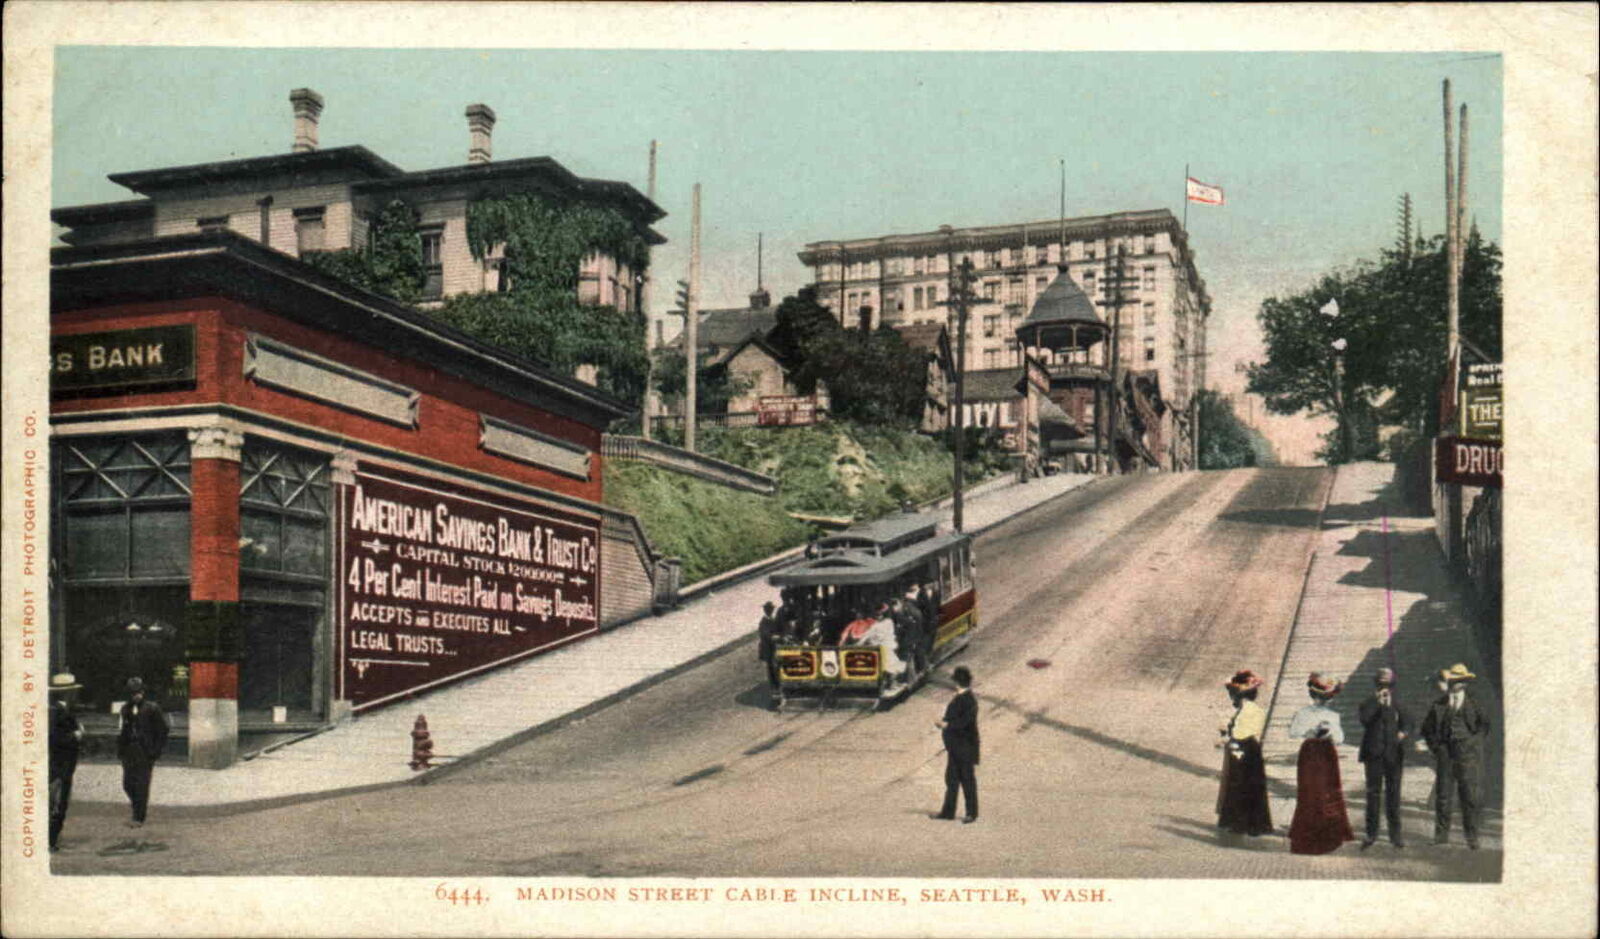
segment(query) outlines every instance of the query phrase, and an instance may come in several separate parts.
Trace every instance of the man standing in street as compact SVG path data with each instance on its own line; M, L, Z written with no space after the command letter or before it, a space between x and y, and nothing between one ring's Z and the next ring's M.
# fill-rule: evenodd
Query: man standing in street
M1467 694L1467 683L1476 678L1463 664L1459 663L1442 671L1440 677L1448 685L1446 694L1434 702L1424 720L1421 733L1436 763L1436 806L1434 843L1440 845L1448 843L1453 797L1459 793L1463 827L1468 847L1475 850L1479 847L1478 830L1483 742L1489 733L1490 721L1479 704Z
M1389 667L1378 668L1375 680L1377 690L1359 706L1358 717L1364 731L1358 758L1365 765L1366 787L1366 835L1361 847L1364 851L1375 843L1378 835L1380 814L1387 815L1390 842L1398 849L1406 846L1401 830L1400 801L1405 742L1412 728L1409 717L1393 695L1394 673Z
M169 732L168 721L157 704L146 700L142 678L134 677L127 682L129 701L121 708L118 747L118 756L123 768L123 787L130 800L132 812L129 827L141 827L145 822L154 765L164 750Z
M70 803L73 782L84 732L74 713L75 693L80 687L72 674L63 672L51 677L49 685L50 706L49 767L48 775L50 804L49 835L49 847L52 852L57 851L59 838Z
M978 800L975 768L979 761L979 734L977 724L977 703L971 691L972 675L966 666L957 666L952 676L957 686L956 692L948 704L943 719L935 724L940 728L947 755L947 766L945 776L946 791L942 809L934 818L948 820L954 819L958 784L964 797L966 812L962 823L976 822L978 815Z
M770 600L763 604L764 614L758 625L758 659L765 664L769 685L775 688L777 684L777 676L775 658L775 649L778 632L778 620L774 613L774 605Z

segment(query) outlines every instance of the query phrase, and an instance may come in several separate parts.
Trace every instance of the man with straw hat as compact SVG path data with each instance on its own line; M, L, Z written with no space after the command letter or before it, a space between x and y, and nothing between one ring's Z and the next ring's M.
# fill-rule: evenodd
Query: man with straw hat
M1467 683L1477 678L1461 662L1439 672L1439 679L1448 685L1446 694L1434 702L1424 720L1421 732L1430 752L1434 755L1437 775L1434 844L1448 844L1453 798L1458 794L1460 798L1463 827L1468 847L1475 850L1479 847L1478 831L1483 742L1488 737L1490 722L1480 705L1467 693Z
M52 852L57 851L59 838L70 803L73 781L84 731L74 714L76 691L82 687L70 673L63 672L52 676L49 683L50 710L49 751L49 770L48 775L50 803L49 832L49 847Z
M1359 707L1358 718L1364 730L1359 752L1359 761L1364 764L1366 781L1366 834L1361 846L1364 851L1377 841L1380 816L1386 816L1391 843L1397 849L1406 847L1401 828L1400 799L1404 757L1404 743L1412 728L1409 716L1393 695L1395 676L1392 668L1380 667L1375 676L1375 691Z

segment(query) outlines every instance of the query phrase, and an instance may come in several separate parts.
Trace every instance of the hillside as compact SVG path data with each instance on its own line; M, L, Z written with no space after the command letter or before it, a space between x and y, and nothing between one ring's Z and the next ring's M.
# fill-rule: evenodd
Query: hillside
M699 452L778 478L780 490L773 498L740 492L641 463L607 460L605 475L606 502L637 516L658 553L683 559L683 583L689 584L805 542L808 528L787 513L867 519L896 511L902 498L919 503L950 494L952 458L944 443L920 434L837 422L809 427L777 428L705 428L700 435ZM993 475L1006 467L1004 456L981 450L968 463L969 482Z

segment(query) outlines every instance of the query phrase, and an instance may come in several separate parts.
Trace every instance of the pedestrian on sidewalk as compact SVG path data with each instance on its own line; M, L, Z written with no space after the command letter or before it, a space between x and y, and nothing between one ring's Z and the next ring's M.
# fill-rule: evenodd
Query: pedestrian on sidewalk
M128 827L141 827L145 822L154 765L164 751L170 729L165 715L155 702L146 700L143 679L134 676L127 681L129 700L121 708L118 747L118 756L123 768L123 787L131 802L131 817Z
M1291 720L1288 733L1291 739L1303 739L1298 757L1296 810L1289 831L1291 853L1315 855L1330 853L1346 842L1354 840L1343 794L1337 747L1345 742L1340 717L1327 703L1343 689L1343 683L1313 672L1306 683L1312 703L1296 712Z
M1223 732L1226 741L1222 777L1218 803L1218 827L1234 833L1256 836L1270 833L1273 829L1268 802L1262 740L1267 722L1266 712L1256 701L1263 679L1247 669L1238 671L1225 686L1236 710Z
M1378 835L1380 815L1386 815L1390 840L1396 849L1405 847L1400 814L1400 798L1404 759L1404 744L1412 729L1409 715L1400 705L1393 692L1395 676L1391 668L1383 667L1376 672L1374 693L1359 706L1358 717L1364 729L1358 757L1365 766L1366 790L1366 834L1361 847L1364 851L1375 843Z
M945 778L946 790L942 809L933 818L945 820L954 820L958 785L964 798L966 812L962 823L974 823L978 817L978 798L975 768L979 761L980 740L977 724L977 703L971 691L972 675L967 666L958 666L951 674L958 688L947 705L943 719L937 722L947 754Z
M70 673L64 672L52 676L49 683L50 712L48 781L49 785L49 850L56 851L70 802L74 777L84 732L74 713L76 693L81 686Z
M1467 692L1467 683L1477 678L1461 662L1441 671L1441 678L1447 682L1448 692L1433 704L1424 720L1421 733L1435 760L1436 780L1435 844L1448 844L1454 796L1460 795L1462 822L1468 847L1475 850L1479 847L1479 821L1483 742L1489 733L1490 721L1481 707Z

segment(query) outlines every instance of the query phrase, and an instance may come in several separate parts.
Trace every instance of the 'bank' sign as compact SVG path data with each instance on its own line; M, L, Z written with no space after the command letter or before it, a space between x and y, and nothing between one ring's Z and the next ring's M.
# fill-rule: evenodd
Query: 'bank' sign
M195 377L195 331L193 325L171 325L105 332L52 335L50 352L51 362L50 387L53 392L92 391L127 389L192 382Z
M1441 482L1478 487L1503 488L1503 451L1501 443L1497 441L1454 437L1441 437L1436 439L1436 478Z
M545 508L524 510L358 470L353 486L344 487L339 536L339 639L341 695L359 709L512 660L598 630L600 537L596 522Z

